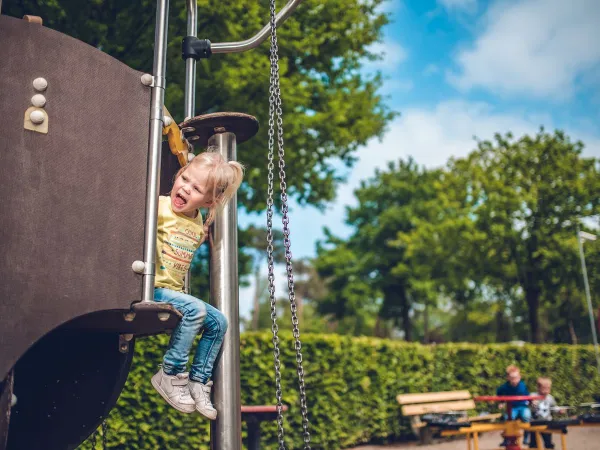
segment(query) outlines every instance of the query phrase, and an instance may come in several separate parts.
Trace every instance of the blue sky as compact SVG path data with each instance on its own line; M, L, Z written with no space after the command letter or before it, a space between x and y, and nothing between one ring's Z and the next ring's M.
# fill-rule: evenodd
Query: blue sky
M292 250L295 258L315 256L315 243L323 237L323 227L327 226L340 236L347 236L351 231L344 223L344 206L353 204L353 191L362 179L369 178L377 167L384 167L388 161L413 156L418 163L431 167L443 165L450 156L464 156L474 148L473 136L483 139L492 138L494 133L511 131L516 135L535 133L541 124L550 130L558 128L586 144L585 155L600 157L600 29L600 0L390 0L383 8L391 14L392 23L387 26L382 41L373 46L373 50L384 55L383 60L367 65L366 71L381 71L386 78L382 91L388 96L388 104L401 115L389 125L387 133L381 141L374 139L358 152L359 159L354 168L346 172L349 181L339 188L336 202L323 213L313 208L293 207L290 216L292 235ZM251 287L240 291L240 312L245 315L250 309ZM264 219L240 217L240 223L263 223Z

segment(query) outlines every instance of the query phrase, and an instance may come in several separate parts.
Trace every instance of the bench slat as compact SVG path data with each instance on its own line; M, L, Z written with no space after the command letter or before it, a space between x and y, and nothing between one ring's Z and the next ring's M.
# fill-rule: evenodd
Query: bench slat
M416 405L406 405L402 407L402 412L404 416L420 415L430 413L440 413L452 411L463 411L475 409L475 402L472 400L462 400L460 401L455 401L440 403L432 403Z
M451 391L427 393L401 394L396 397L399 404L404 405L409 404L424 403L457 400L467 400L471 399L471 394L465 390L460 391Z

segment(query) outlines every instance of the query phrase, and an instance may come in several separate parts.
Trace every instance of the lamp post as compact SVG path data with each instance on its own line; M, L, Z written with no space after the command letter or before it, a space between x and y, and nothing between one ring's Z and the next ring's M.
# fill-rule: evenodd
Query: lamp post
M598 347L598 343L596 329L596 325L594 321L593 307L592 305L589 284L583 248L583 243L586 241L596 241L597 236L580 230L578 224L577 231L578 243L581 263L586 299L587 302L593 341L595 352L598 372L600 373L600 355Z

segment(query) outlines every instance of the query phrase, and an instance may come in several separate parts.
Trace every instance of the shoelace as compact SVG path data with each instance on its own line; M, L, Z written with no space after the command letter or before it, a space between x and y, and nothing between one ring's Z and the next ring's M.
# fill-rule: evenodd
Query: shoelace
M211 392L210 386L202 385L201 384L199 391L202 397L203 402L207 405L211 405L212 407L212 403L210 399L210 390Z
M177 386L181 397L183 400L191 399L189 384L184 384L186 385L181 385ZM186 372L178 375L177 374L177 378L181 380L185 380L184 379L189 381L188 373Z
M191 395L189 391L189 388L186 389L187 386L179 386L179 391L182 399L187 400L187 399L191 399Z

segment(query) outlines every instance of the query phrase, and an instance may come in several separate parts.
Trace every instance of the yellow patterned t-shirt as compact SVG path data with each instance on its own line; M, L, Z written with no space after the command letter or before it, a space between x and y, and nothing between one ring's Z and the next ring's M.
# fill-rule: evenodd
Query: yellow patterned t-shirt
M170 197L159 196L157 240L156 273L155 286L167 288L177 291L184 291L184 278L189 268L195 252L198 248L204 236L204 232L202 219L200 211L195 219L172 211Z

